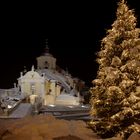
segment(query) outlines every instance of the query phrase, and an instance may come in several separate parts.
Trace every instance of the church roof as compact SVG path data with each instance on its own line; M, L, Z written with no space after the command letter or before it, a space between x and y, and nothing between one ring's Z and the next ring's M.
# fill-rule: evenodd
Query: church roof
M71 92L70 91L70 85L66 83L68 82L65 82L68 80L61 74L57 72L53 73L54 72L48 69L40 69L42 70L37 70L37 71L41 76L44 72L45 76L45 78L49 80L55 80L60 83L62 87L64 87L67 93Z

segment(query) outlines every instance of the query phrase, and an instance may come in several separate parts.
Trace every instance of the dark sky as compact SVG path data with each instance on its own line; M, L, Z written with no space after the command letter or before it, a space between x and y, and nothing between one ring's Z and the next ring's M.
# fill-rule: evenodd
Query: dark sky
M100 48L100 41L105 35L107 29L111 28L111 25L115 19L115 16L117 5L118 0L96 0L98 1L87 2L89 1L78 2L56 2L48 3L50 2L43 3L39 2L27 3L6 3L2 5L3 9L1 13L1 28L0 35L1 33L0 50L0 88L8 88L13 87L13 83L16 82L21 70L22 72L25 65L28 71L31 68L32 64L36 64L36 57L42 54L45 44L45 39L48 38L48 44L51 52L57 59L57 64L64 69L68 68L68 70L74 77L78 77L85 81L89 85L91 85L91 81L95 78L97 70L97 65L95 61L95 54ZM140 15L139 0L128 0L128 4L131 9L135 9L135 14L140 20ZM138 19L139 24L138 27L140 27L140 23Z

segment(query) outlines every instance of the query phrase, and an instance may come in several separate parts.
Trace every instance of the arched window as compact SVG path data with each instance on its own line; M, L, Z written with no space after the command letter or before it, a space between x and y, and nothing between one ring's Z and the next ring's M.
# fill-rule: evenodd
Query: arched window
M44 64L45 68L48 68L49 66L49 64L46 60Z

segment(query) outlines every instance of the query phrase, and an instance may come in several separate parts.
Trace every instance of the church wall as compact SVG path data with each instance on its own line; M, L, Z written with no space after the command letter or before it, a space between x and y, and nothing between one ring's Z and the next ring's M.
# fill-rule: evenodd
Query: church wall
M50 81L46 80L45 85L45 93L46 95L50 94L50 83L51 85Z
M27 96L31 95L30 94L30 87L28 83L24 82L23 84L22 82L23 86L22 92Z
M35 94L41 96L41 86L40 82L36 82L38 83L35 83L35 90L36 88Z
M56 59L55 58L51 61L53 61L52 64L52 69L56 69Z
M56 97L60 95L61 90L61 86L60 85L56 85Z
M51 80L50 89L51 90L50 94L56 96L56 86L55 88L56 84L55 81Z
M42 81L40 86L42 87L40 87L41 91L40 93L41 97L43 97L44 99L46 91L45 90L45 83L43 82L42 84Z
M44 105L56 104L55 103L55 96L53 95L46 95L44 99Z

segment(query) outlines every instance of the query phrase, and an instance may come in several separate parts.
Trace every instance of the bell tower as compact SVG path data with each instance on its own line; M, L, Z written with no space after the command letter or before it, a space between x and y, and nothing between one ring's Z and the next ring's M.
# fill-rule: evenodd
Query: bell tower
M55 70L56 68L56 58L54 58L52 54L49 53L48 40L47 38L46 40L46 46L44 50L44 53L40 56L36 58L37 60L37 68L40 69L50 69Z

